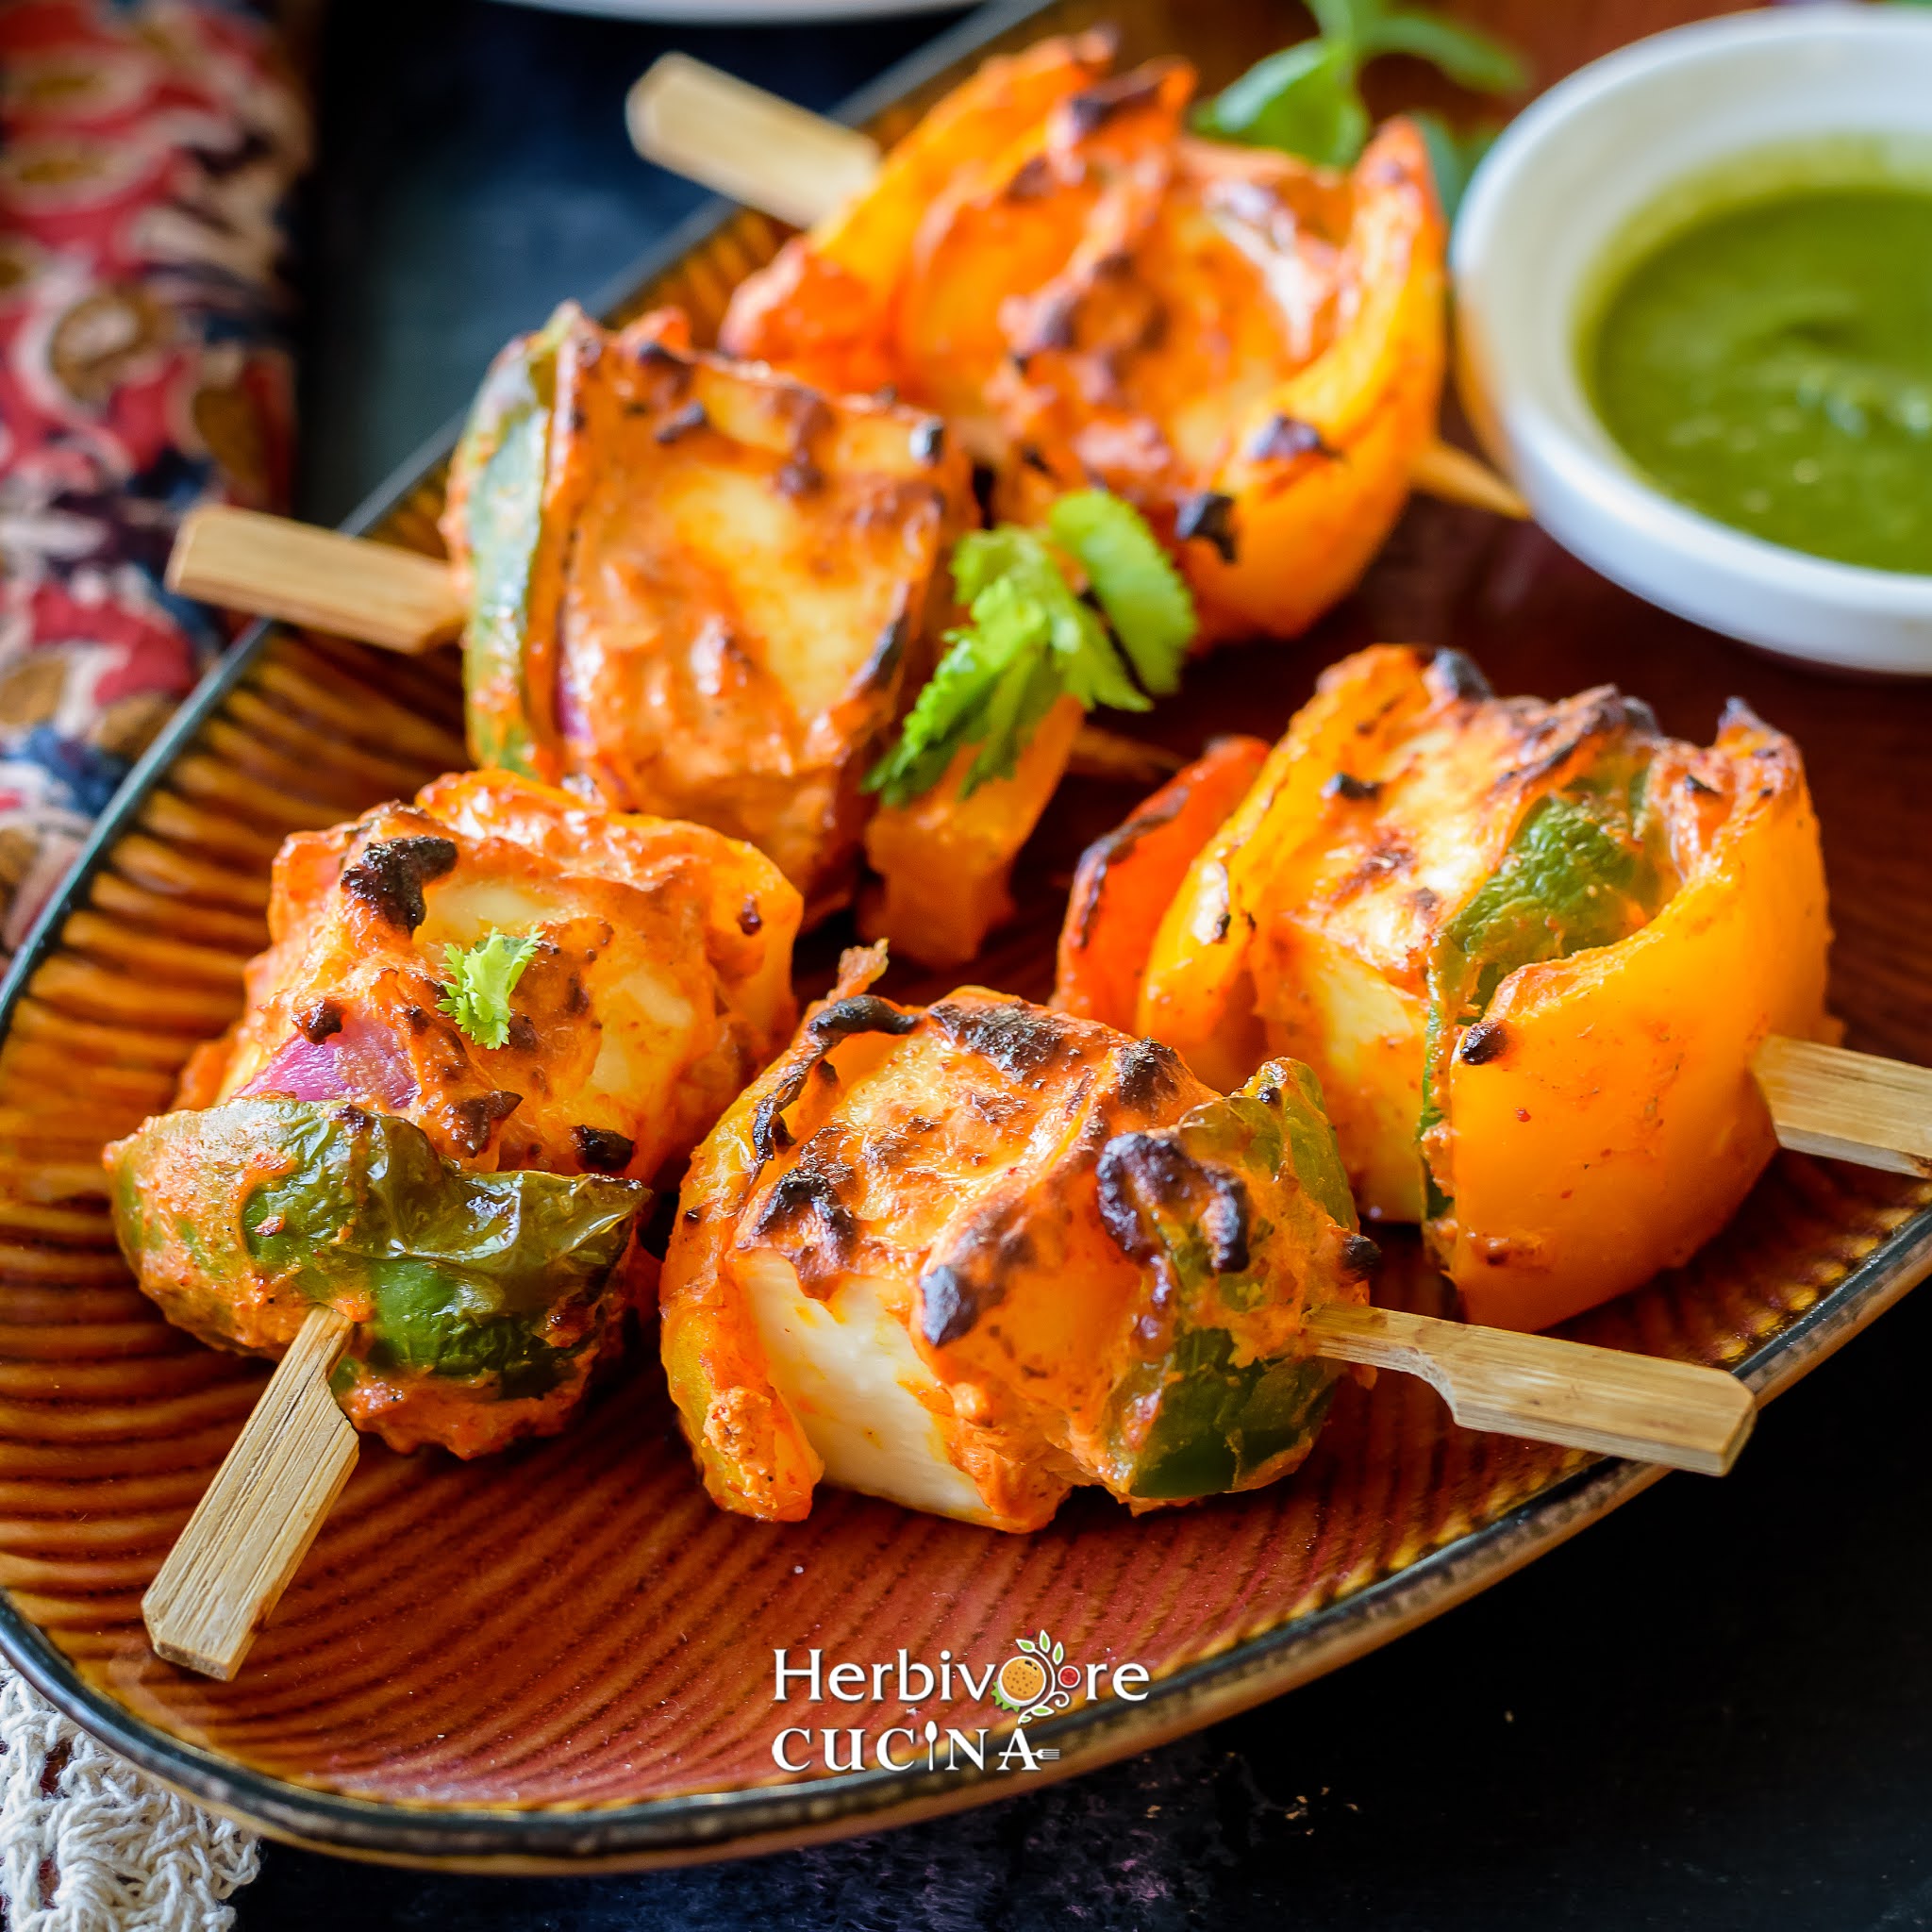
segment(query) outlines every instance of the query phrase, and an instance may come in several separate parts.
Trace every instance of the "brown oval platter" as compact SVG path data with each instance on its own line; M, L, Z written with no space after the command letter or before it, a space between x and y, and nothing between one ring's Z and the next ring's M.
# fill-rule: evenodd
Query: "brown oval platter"
M1040 1533L1016 1538L832 1493L799 1525L758 1524L714 1510L700 1489L647 1347L566 1437L475 1463L365 1448L360 1467L235 1682L208 1682L153 1657L139 1599L261 1388L266 1367L211 1352L169 1326L132 1285L101 1196L99 1147L169 1103L181 1061L238 1011L242 962L264 943L269 865L285 834L339 821L465 762L456 654L417 660L258 626L225 661L144 758L14 964L0 1008L0 1648L61 1708L164 1782L278 1837L357 1856L499 1871L633 1866L716 1857L855 1833L989 1800L1145 1749L1345 1663L1501 1578L1644 1489L1660 1470L1458 1429L1427 1387L1401 1376L1345 1391L1308 1463L1277 1487L1139 1520L1090 1491ZM1556 695L1609 679L1652 700L1668 730L1702 738L1732 692L1801 739L1824 826L1836 926L1832 998L1854 1047L1932 1060L1932 1014L1920 964L1932 949L1932 803L1923 780L1932 687L1823 682L1645 608L1566 557L1535 528L1418 501L1358 591L1303 641L1217 653L1144 727L1187 753L1219 729L1278 731L1325 662L1378 638L1459 646L1503 688ZM1695 1262L1569 1326L1581 1339L1731 1368L1768 1399L1830 1354L1932 1269L1932 1183L1785 1155ZM1184 51L1216 85L1273 45L1279 26L1229 1L1052 0L984 10L877 85L855 115L888 140L987 52L1107 17L1123 27L1125 55ZM961 977L1044 998L1064 894L1080 847L1133 804L1133 792L1091 778L1067 786L1022 861L1019 918ZM989 1698L873 1702L874 1664L997 1666L1043 1632L1081 1677L1068 1708L1026 1727L1033 1768L997 1762L1012 1718ZM606 308L614 320L672 300L713 325L732 285L773 254L781 233L760 216L718 208L680 231ZM1577 13L1524 1L1472 10L1531 48L1542 79L1698 8L1633 5ZM354 526L432 552L447 441ZM864 1702L774 1702L775 1652L865 1667ZM1446 1296L1411 1238L1391 1239L1377 1299L1442 1313ZM820 1733L896 1727L899 1769L829 1769ZM991 1740L984 1767L924 1746L926 1721ZM801 985L824 987L841 933L802 951ZM1081 1694L1124 1664L1149 1674L1142 1695ZM808 1770L779 1769L772 1747L786 1727L805 1729ZM943 986L896 968L887 991L919 1000Z

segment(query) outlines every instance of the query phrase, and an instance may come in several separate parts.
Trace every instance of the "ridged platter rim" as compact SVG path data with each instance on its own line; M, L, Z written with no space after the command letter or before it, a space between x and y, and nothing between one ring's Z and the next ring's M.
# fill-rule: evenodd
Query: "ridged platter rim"
M587 1808L455 1807L358 1799L271 1776L160 1731L86 1680L0 1590L0 1654L71 1719L170 1788L282 1840L381 1862L498 1873L637 1869L765 1852L915 1821L1017 1793L1001 1772L872 1771ZM1374 1649L1505 1577L1651 1486L1665 1471L1614 1459L1586 1466L1474 1530L1322 1609L1280 1624L1158 1679L1144 1704L1101 1703L1071 1712L1029 1735L1062 1755L1040 1775L1044 1782L1091 1771L1267 1700ZM261 658L275 627L258 623L216 664L134 768L86 842L66 882L36 921L0 988L0 1043L34 974L56 951L68 918L86 905L99 870L177 757ZM1802 1315L1737 1365L1764 1401L1790 1387L1932 1271L1932 1207L1908 1216ZM1060 1L999 0L946 32L850 99L839 118L862 125ZM722 200L700 207L591 305L602 314L623 310L732 219ZM427 441L341 526L366 533L408 502L454 449L459 420Z

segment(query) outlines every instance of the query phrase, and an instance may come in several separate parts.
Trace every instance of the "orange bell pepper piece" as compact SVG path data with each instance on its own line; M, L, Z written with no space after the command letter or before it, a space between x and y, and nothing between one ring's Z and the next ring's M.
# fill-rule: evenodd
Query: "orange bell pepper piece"
M1270 752L1264 740L1237 735L1215 739L1204 753L1147 798L1124 823L1086 849L1076 873L1058 945L1053 1006L1129 1032L1135 1028L1141 978L1159 924L1196 855L1245 795Z

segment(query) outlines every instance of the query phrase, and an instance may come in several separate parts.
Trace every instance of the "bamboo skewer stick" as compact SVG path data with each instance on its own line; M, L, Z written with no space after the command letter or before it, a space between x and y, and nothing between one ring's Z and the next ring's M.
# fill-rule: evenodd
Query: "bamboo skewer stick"
M1774 1036L1758 1051L1754 1069L1771 1109L1779 1143L1787 1149L1932 1179L1932 1070L1810 1041Z
M405 654L420 652L458 636L467 617L465 604L448 564L414 552L302 524L289 519L225 506L208 506L191 512L182 523L166 571L168 588L210 603L372 642Z
M193 509L184 519L165 573L170 589L218 606L315 628L411 656L455 638L466 615L455 578L446 564L414 552L254 511L215 505ZM1177 755L1089 724L1079 728L1068 767L1080 775L1155 787L1186 762Z
M143 1617L154 1651L168 1660L218 1679L231 1679L309 1547L358 1461L360 1437L331 1394L327 1382L355 1324L330 1308L311 1310L142 1600Z
M868 135L816 115L682 53L662 55L631 88L625 111L632 144L645 159L796 227L808 227L866 187L878 165L882 150ZM1519 520L1529 520L1529 506L1507 482L1473 455L1437 441L1424 451L1411 476L1415 488L1441 499Z
M1726 1474L1756 1421L1756 1401L1750 1387L1721 1370L1533 1334L1520 1334L1378 1307L1333 1306L1311 1313L1307 1328L1322 1357L1419 1375L1441 1393L1459 1425L1713 1474Z

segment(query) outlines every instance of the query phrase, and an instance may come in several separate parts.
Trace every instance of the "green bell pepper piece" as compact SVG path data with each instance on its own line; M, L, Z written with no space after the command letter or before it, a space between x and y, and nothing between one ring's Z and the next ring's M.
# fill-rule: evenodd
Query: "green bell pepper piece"
M1659 832L1646 808L1647 764L1613 758L1563 791L1541 798L1528 812L1497 869L1438 937L1429 967L1421 1137L1441 1122L1441 1057L1450 1028L1481 1019L1505 978L1522 967L1618 943L1646 925L1667 897L1666 870L1653 848ZM1432 1219L1449 1212L1453 1204L1427 1174L1427 1212Z
M623 1178L517 1171L479 1175L443 1159L414 1123L344 1105L262 1097L157 1117L117 1149L114 1193L117 1234L136 1269L165 1257L155 1282L165 1302L177 1297L209 1326L236 1280L249 1277L319 1304L369 1311L350 1345L348 1374L410 1372L466 1380L488 1376L503 1399L541 1394L555 1385L578 1347L546 1341L553 1314L595 1307L650 1191Z
M558 352L575 318L567 308L498 359L482 387L452 463L471 476L466 534L474 575L473 603L464 641L464 672L470 747L476 763L539 776L525 650L533 574L542 534L542 499Z
M1339 1371L1321 1358L1256 1360L1240 1369L1232 1366L1233 1339L1224 1329L1183 1331L1163 1367L1174 1377L1164 1392L1156 1417L1134 1459L1130 1494L1146 1500L1175 1501L1223 1493L1265 1480L1273 1465L1287 1468L1299 1461L1322 1425L1333 1395Z
M1297 1355L1236 1362L1241 1316L1265 1306L1292 1261L1303 1264L1357 1228L1356 1210L1315 1075L1305 1065L1287 1059L1266 1063L1238 1093L1196 1107L1172 1128L1118 1137L1101 1157L1103 1213L1123 1248L1148 1262L1179 1303L1171 1343L1162 1357L1137 1366L1113 1391L1109 1406L1115 1490L1148 1501L1176 1501L1256 1486L1299 1463L1323 1423L1340 1372L1329 1362Z

